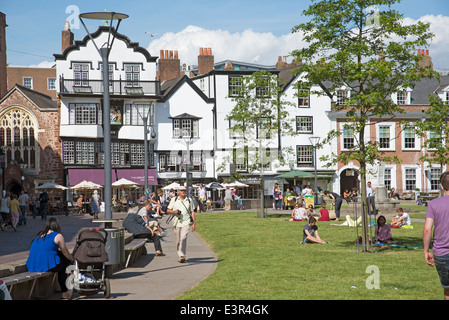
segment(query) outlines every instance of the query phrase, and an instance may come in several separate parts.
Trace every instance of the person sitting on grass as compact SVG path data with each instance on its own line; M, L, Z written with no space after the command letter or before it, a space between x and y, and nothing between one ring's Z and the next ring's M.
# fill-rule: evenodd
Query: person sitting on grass
M399 208L395 211L399 214L397 216L392 218L392 221L390 225L391 226L395 228L399 228L405 225L411 226L411 220L409 214L404 212L402 208Z
M316 220L314 217L310 217L307 224L304 226L303 231L303 239L302 243L316 243L327 244L330 243L321 239L318 233L318 228L316 225Z
M418 196L417 202L416 200L417 205L421 205L428 206L428 205L427 201L420 196Z
M288 221L306 221L307 219L306 212L305 208L302 207L301 208L299 203L296 203L294 209L293 208L291 215L291 219Z
M320 217L319 214L317 214L315 210L313 205L311 204L310 204L307 209L306 211L306 215L307 219L309 219L313 216L318 216L318 218Z
M322 203L321 208L319 212L320 214L320 219L319 217L318 221L330 221L329 215L329 211L326 208L326 203Z
M391 244L395 243L392 237L391 232L390 226L386 223L386 218L382 215L380 215L377 219L377 223L375 233L375 240L379 242L387 244Z

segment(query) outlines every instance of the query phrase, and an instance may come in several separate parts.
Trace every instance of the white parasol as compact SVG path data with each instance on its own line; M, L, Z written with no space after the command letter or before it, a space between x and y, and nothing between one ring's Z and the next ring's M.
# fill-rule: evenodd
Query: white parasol
M61 185L57 184L53 182L47 182L37 187L36 189L43 190L66 190L67 188Z
M100 185L90 181L89 181L84 180L74 186L71 187L71 189L88 190L93 190L102 188L103 186Z
M181 185L175 182L173 183L172 183L164 187L163 190L168 190L173 189L177 190Z
M112 187L137 187L137 183L133 181L123 178L122 178L112 183Z

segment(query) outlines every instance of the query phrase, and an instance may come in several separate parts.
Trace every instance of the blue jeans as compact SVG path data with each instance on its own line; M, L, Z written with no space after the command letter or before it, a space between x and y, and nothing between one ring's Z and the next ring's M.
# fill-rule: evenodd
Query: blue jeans
M282 200L278 199L279 200L275 200L275 209L282 209Z
M20 208L21 214L19 218L19 223L18 223L19 225L23 224L21 223L26 224L26 206L20 206Z
M449 289L449 254L442 256L434 256L434 260L436 269L440 278L440 280L441 286L445 289Z

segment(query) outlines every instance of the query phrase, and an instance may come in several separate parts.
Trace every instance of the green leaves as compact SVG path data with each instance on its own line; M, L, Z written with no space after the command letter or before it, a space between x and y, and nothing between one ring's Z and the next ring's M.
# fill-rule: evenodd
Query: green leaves
M417 63L420 58L417 54L418 49L426 46L433 35L429 32L429 26L420 22L413 25L404 25L401 14L390 8L400 1L392 0L324 0L314 2L303 14L311 19L293 28L291 32L302 32L304 40L308 42L308 47L293 51L292 55L302 60L304 64L297 72L304 75L303 86L321 85L322 89L313 93L320 95L328 95L336 102L338 91L343 89L350 92L346 100L332 104L332 112L345 112L346 121L353 125L357 145L334 156L333 163L357 160L362 164L373 164L377 161L395 160L384 157L377 144L365 138L365 128L375 124L370 120L394 117L404 112L400 106L394 103L390 97L401 88L413 88L414 84L422 78L436 76L432 69L418 67ZM326 141L331 142L336 136L336 132L330 132Z

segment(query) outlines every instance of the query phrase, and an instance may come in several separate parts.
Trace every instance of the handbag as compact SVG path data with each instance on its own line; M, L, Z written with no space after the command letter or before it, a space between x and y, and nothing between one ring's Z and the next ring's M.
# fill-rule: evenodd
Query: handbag
M334 220L336 219L335 208L333 205L332 207L329 211L329 218L330 220Z

